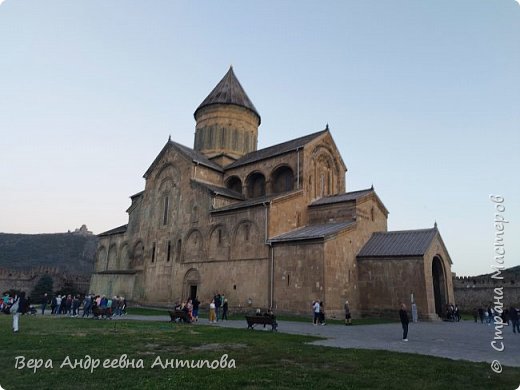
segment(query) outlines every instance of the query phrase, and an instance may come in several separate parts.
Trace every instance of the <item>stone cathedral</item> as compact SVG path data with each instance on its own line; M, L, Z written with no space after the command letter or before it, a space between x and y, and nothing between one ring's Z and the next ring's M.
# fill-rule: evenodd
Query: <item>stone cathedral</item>
M194 296L207 305L215 293L224 293L233 309L273 308L276 312L309 313L313 299L323 300L328 316L341 314L347 299L354 315L381 315L398 310L400 302L416 303L420 318L436 319L454 299L450 258L437 227L415 230L387 231L388 211L373 187L347 192L345 178L347 167L328 128L279 144L257 150L257 142L261 117L231 69L195 110L195 136L193 149L169 139L144 174L145 189L131 196L127 224L100 234L95 268L90 287L92 293L124 296L129 300L143 304L168 306Z

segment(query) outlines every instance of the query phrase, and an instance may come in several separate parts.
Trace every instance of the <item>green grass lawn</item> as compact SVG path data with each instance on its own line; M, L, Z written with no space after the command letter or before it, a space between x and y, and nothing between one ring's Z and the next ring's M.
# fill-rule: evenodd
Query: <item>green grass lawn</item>
M142 315L149 316L164 315L168 315L167 310L167 309L156 308L140 307L129 307L127 310L127 314L130 315Z
M326 388L349 389L370 388L401 389L474 389L483 388L516 389L520 379L520 369L507 368L500 374L492 374L488 364L465 362L427 356L381 351L352 350L315 346L306 343L317 338L264 331L255 331L207 326L180 325L161 322L117 321L69 318L21 317L21 331L17 335L10 332L11 316L1 315L0 323L3 334L0 351L1 385L4 389L153 389L187 388L196 389L228 388L233 389L260 389L283 388L289 389ZM86 362L85 355L101 361L120 358L124 353L135 361L142 359L144 368L95 368L92 374L89 369L60 367L66 357ZM236 368L208 369L168 368L150 367L158 355L164 363L168 359L210 360L221 359L223 354L228 354L228 363L234 360ZM15 356L23 356L27 359L49 359L54 368L40 368L34 374L32 369L15 370Z

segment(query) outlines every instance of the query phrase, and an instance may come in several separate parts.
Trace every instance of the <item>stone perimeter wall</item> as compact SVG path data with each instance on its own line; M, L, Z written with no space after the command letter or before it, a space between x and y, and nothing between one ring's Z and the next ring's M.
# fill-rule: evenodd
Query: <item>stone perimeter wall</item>
M90 275L74 275L65 273L56 268L48 267L34 267L36 268L24 269L16 269L16 270L0 268L0 293L12 289L25 292L29 295L34 287L42 276L46 274L50 275L53 280L53 287L54 291L60 290L67 282L73 283L77 287L80 292L86 293L89 287Z

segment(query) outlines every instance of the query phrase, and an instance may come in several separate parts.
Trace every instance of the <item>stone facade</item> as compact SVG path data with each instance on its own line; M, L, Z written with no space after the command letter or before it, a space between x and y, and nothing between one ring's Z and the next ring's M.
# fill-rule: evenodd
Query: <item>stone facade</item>
M312 300L323 300L328 315L342 316L344 302L348 299L354 316L398 309L399 302L405 301L412 285L425 317L435 317L434 287L432 279L432 260L438 257L445 259L435 275L445 275L437 283L443 302L453 301L450 261L445 248L432 241L421 257L390 256L386 259L359 259L358 254L376 232L386 232L388 212L373 188L346 193L346 166L328 129L261 150L255 150L260 117L231 70L196 111L195 148L191 149L169 140L145 174L145 190L131 197L128 224L101 234L91 286L92 292L110 295L120 295L143 304L169 305L196 295L207 305L215 293L223 293L233 308L271 307L279 312L309 313Z

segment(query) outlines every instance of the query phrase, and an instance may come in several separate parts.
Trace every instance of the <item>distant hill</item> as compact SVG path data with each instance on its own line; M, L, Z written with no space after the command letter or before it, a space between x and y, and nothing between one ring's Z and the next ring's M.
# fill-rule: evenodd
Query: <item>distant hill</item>
M493 285L498 284L500 280L504 283L516 284L520 284L520 266L514 266L503 270L497 275L503 278L501 279L495 279L491 276L495 274L495 272L491 272L487 274L483 274L475 276L468 276L456 277L456 281L466 284L469 282L476 284L480 284L493 283Z
M504 279L511 280L516 280L520 281L520 266L514 266L516 267L507 268L501 271L500 276L504 277ZM492 273L481 275L479 275L474 277L470 277L470 278L475 279L486 279L491 277L496 272L490 272Z
M97 236L90 234L83 234L76 232L49 234L16 234L0 233L0 268L17 269L27 269L42 266L57 267L65 272L76 274L89 274L93 272L95 256L98 240Z

